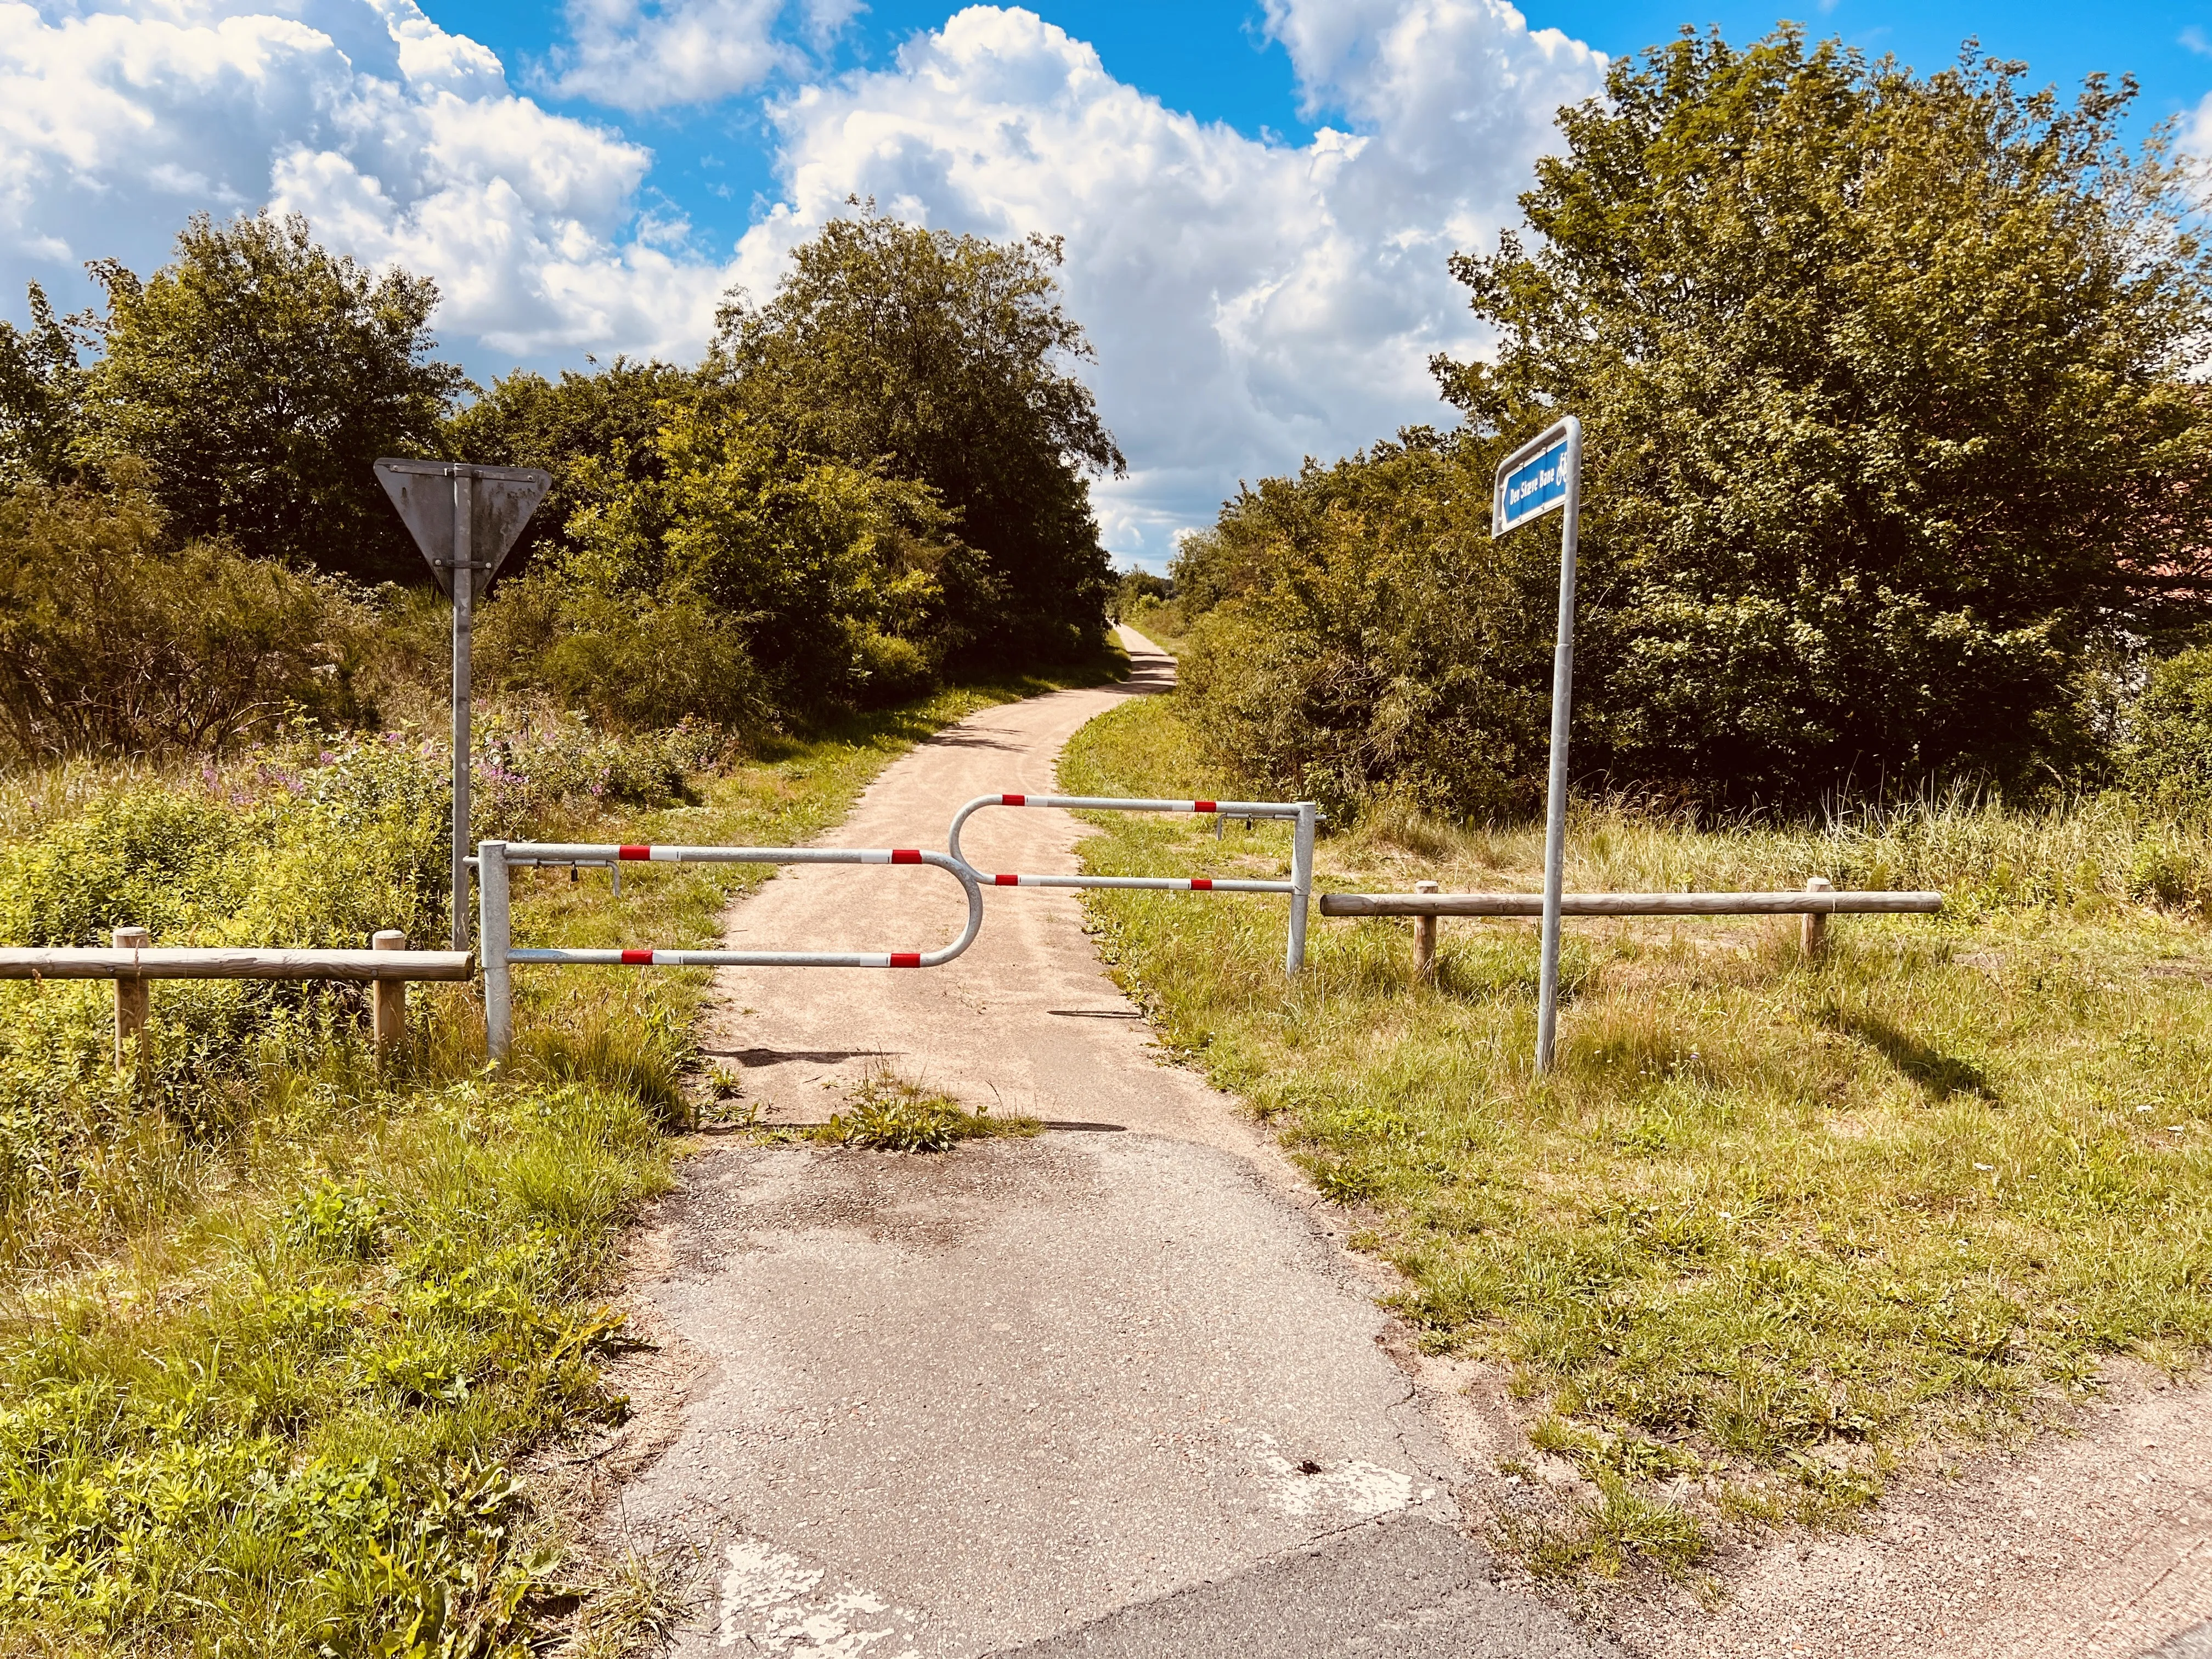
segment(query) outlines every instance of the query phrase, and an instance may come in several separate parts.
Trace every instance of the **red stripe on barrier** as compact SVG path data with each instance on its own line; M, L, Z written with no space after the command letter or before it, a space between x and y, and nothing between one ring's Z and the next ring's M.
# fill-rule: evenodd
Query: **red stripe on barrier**
M920 952L893 952L890 957L890 966L894 968L920 968Z
M625 965L652 965L655 951L649 949L642 950L624 949L621 952L621 962Z
M890 855L891 862L895 864L918 864L922 862L921 853L916 849L893 849Z
M999 873L994 877L994 884L1001 886L1018 886L1020 880L1018 874Z
M623 845L618 848L618 858L623 860L649 860L651 848L647 846Z
M1002 794L1000 799L1000 805L1006 806L1024 806L1026 803L1026 797L1023 794Z
M1210 800L1194 801L1193 811L1201 813L1210 813L1217 811L1217 803Z
M1191 890L1196 891L1212 890L1213 884L1212 878L1193 878L1190 883Z

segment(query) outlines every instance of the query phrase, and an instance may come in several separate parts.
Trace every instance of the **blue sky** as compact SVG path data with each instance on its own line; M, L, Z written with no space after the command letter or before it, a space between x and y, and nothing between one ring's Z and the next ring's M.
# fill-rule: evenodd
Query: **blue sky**
M300 210L331 246L439 281L442 346L483 380L521 364L548 371L617 352L695 357L725 290L769 291L791 248L856 193L911 219L959 231L1065 236L1066 300L1097 346L1088 374L1132 468L1097 491L1102 526L1116 555L1158 567L1242 480L1336 456L1410 422L1446 422L1425 363L1484 349L1444 260L1509 227L1559 105L1594 93L1609 57L1715 23L1739 44L1774 27L1769 8L1588 0L1519 15L1500 0L1048 0L956 10L940 0L569 0L561 8L471 0L39 0L0 9L0 315L19 316L24 282L82 303L82 262L108 254L149 269L190 211ZM2066 88L2094 71L2141 80L2136 131L2172 115L2212 147L2212 15L2186 7L1979 6L1834 0L1806 27L1925 70L1951 63L1966 36Z

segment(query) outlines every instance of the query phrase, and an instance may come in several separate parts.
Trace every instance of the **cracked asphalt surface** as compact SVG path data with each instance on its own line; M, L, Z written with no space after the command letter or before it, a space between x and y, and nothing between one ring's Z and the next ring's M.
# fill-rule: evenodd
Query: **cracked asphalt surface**
M972 1143L941 1158L722 1142L696 1157L643 1235L637 1299L689 1378L659 1405L666 1449L623 1491L611 1526L622 1539L696 1551L706 1592L676 1651L833 1659L987 1655L1440 1655L1560 1659L1616 1652L1506 1582L1464 1532L1452 1489L1463 1479L1418 1389L1387 1352L1372 1282L1315 1218L1273 1144L1189 1072L1160 1064L1140 1020L1096 961L1073 894L996 890L979 945L948 968L917 973L728 972L706 1047L744 1068L747 1093L772 1119L819 1119L874 1065L1054 1126L1036 1139ZM844 846L937 846L957 805L985 792L1048 793L1059 747L1085 720L1170 679L1168 660L1131 635L1138 678L1119 688L1061 693L979 714L889 768L831 840ZM731 911L729 937L832 948L926 948L958 927L957 888L927 868L811 866L781 876ZM967 850L988 870L1071 871L1079 825L1056 811L1006 810L973 821Z

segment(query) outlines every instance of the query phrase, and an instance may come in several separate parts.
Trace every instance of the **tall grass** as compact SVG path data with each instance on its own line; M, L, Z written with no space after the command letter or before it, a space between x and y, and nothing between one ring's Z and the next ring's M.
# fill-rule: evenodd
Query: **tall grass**
M1498 1487L1498 1535L1541 1570L1565 1571L1638 1559L1686 1572L1715 1528L1832 1521L1880 1494L1897 1467L2032 1430L2098 1388L2112 1356L2184 1368L2212 1346L2212 962L2197 905L2210 860L2204 831L2106 799L2032 813L1960 797L1799 829L1747 824L1707 832L1615 803L1578 810L1569 850L1575 888L1789 887L1821 872L1841 884L1945 890L1942 917L1838 919L1822 960L1802 957L1791 920L1571 921L1559 1069L1534 1075L1535 929L1521 922L1446 921L1436 985L1414 981L1406 923L1316 921L1307 974L1282 977L1279 904L1146 895L1093 896L1104 947L1172 1042L1279 1127L1322 1192L1359 1213L1362 1241L1404 1273L1397 1304L1429 1346L1493 1360L1526 1404L1532 1442L1574 1478ZM1401 891L1425 875L1453 890L1537 885L1540 830L1468 830L1382 810L1322 847L1324 884ZM1230 783L1206 775L1172 703L1133 703L1080 733L1062 766L1066 787L1085 793L1210 796ZM1099 872L1277 872L1287 861L1279 831L1210 838L1195 824L1106 822L1085 849Z

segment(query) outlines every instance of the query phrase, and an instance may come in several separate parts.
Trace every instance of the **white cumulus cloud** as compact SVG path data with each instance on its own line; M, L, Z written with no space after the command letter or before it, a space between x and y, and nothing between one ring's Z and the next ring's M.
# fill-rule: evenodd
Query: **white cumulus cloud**
M616 131L550 112L510 91L500 60L480 44L441 30L410 0L307 0L277 9L246 0L145 0L94 13L61 4L0 3L0 273L15 290L27 279L67 285L82 260L112 254L143 270L159 262L187 214L275 208L307 213L324 241L374 264L396 260L437 279L446 297L440 328L517 356L576 349L691 349L708 326L720 273L684 252L681 228L640 217L636 201L652 156Z
M1294 467L1303 453L1333 457L1407 422L1440 415L1425 362L1437 349L1465 353L1479 343L1444 260L1513 222L1534 159L1554 138L1554 110L1598 90L1605 60L1556 31L1534 31L1503 0L1271 0L1267 27L1289 51L1311 112L1342 111L1352 131L1322 127L1302 146L1265 141L1177 112L1107 74L1093 48L1024 9L974 5L902 47L895 67L804 88L775 105L788 198L745 238L738 268L755 293L770 287L784 252L854 193L933 225L1000 236L1038 231L1066 237L1068 303L1092 333L1101 359L1091 374L1103 412L1132 459L1132 476L1097 492L1109 545L1158 559L1176 529L1203 522L1237 478Z
M641 0L570 0L566 10L573 42L556 56L550 85L562 94L636 112L707 101L754 89L776 71L800 66L795 54L774 32L785 9L784 0L668 0L649 6Z

